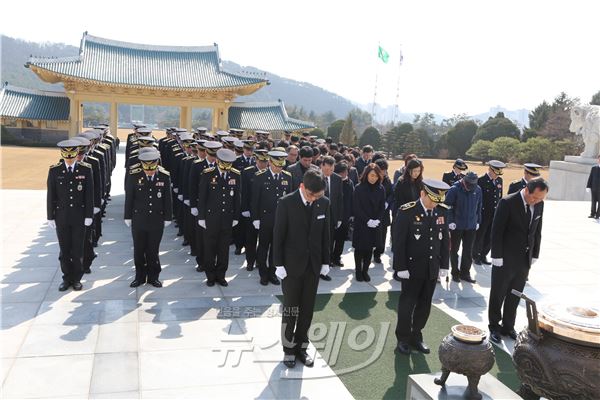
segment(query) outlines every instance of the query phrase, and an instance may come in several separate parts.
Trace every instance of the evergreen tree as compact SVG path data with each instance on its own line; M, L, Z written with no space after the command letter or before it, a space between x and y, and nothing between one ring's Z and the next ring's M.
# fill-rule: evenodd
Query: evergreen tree
M339 141L340 142L346 145L353 146L356 144L356 132L355 132L351 113L349 113L341 131Z

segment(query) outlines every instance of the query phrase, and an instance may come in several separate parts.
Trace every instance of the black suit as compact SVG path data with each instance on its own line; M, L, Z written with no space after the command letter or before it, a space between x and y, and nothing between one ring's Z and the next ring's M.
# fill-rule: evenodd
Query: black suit
M521 178L521 179L513 181L510 183L509 188L507 194L510 194L515 193L526 187L527 182L526 182L524 178Z
M494 266L492 270L492 278L488 313L490 331L501 331L507 333L514 328L517 307L519 302L519 298L511 294L512 288L522 292L531 266L532 258L538 259L540 248L543 211L544 206L543 202L536 204L531 217L527 216L523 199L520 192L516 192L500 200L493 222L491 255L493 259L503 259L502 267Z
M366 166L370 164L372 162L371 159L365 161L363 157L359 157L356 161L355 163L355 167L357 171L359 177L359 179L362 174Z
M333 251L334 238L336 229L338 222L342 223L343 209L343 191L342 180L340 176L334 173L332 173L328 180L326 178L326 183L325 195L330 201L330 223L331 227L330 234L332 250Z
M332 239L333 245L333 249L331 255L332 262L340 262L345 243L348 237L350 219L353 214L353 201L354 183L348 178L342 181L343 201L342 225L336 230Z
M595 216L595 218L600 218L600 165L596 165L592 167L587 183L586 187L591 190L591 216Z
M480 226L476 234L472 253L474 262L479 263L485 259L491 248L491 234L492 224L497 205L502 197L503 189L503 181L501 177L492 180L487 173L478 179L478 184L482 191L482 216Z
M131 225L134 247L134 261L136 269L136 280L143 283L158 280L161 269L159 257L159 249L164 229L164 222L172 220L172 208L171 185L170 177L167 171L161 168L156 172L153 178L149 179L141 168L135 168L129 171L130 176L127 180L125 199L124 219L132 221Z
M241 220L245 228L245 255L247 266L253 268L257 257L257 248L258 232L254 227L252 223L251 215L247 217L241 215ZM255 176L255 174L260 171L256 165L251 165L242 171L241 198L241 213L247 212L249 213L251 209L252 191L252 187Z
M286 354L294 354L308 346L308 332L312 319L321 266L330 263L330 241L329 200L324 197L314 202L311 206L306 206L303 202L298 189L280 199L276 212L273 245L274 264L285 268L287 275L282 282L283 301L282 334L283 349Z
M286 168L287 171L291 173L292 177L292 186L291 190L296 190L299 186L301 182L302 184L304 174L307 169L302 166L300 160ZM310 168L318 168L311 164Z
M429 216L419 200L404 205L399 208L393 227L394 232L392 236L393 262L393 270L398 271L408 270L410 275L408 280L402 279L402 289L398 305L398 318L395 332L398 342L419 342L423 340L421 331L425 326L430 313L432 298L440 269L448 269L449 259L449 234L446 216L446 210L438 205Z

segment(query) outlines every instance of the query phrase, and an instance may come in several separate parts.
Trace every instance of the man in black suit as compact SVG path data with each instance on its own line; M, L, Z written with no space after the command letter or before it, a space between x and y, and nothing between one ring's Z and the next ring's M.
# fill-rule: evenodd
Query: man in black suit
M299 154L300 160L286 168L291 173L292 177L292 190L296 190L300 185L303 181L303 177L305 172L310 168L317 168L312 165L313 156L313 152L312 148L308 146L305 146L300 149Z
M465 175L465 172L468 168L467 164L462 159L458 158L455 162L453 166L452 171L446 172L443 174L442 181L449 185L451 187L458 181L462 179Z
M308 332L312 319L319 280L319 274L328 274L330 259L330 231L329 200L324 197L325 183L322 172L310 168L304 175L302 184L297 190L281 198L277 206L273 239L273 251L276 274L282 281L283 303L282 330L282 339L284 354L284 365L289 368L294 368L297 359L308 367L313 366L313 359L307 354L308 341Z
M508 193L509 194L515 193L526 187L527 182L532 179L534 179L540 176L540 172L541 166L533 163L524 163L524 174L523 178L511 182L509 186Z
M334 173L335 158L329 156L324 156L320 167L326 183L325 192L325 196L330 200L330 238L334 238L335 231L341 227L343 214L343 189L342 180L340 176ZM327 274L323 274L319 277L326 281L331 281L332 278ZM332 249L333 251L333 240L331 240Z
M587 192L591 193L591 212L589 218L593 218L600 219L600 154L598 157L598 164L592 167L588 180L586 187Z
M81 278L83 274L83 259L85 230L93 223L94 191L93 173L91 165L85 162L77 162L76 158L80 151L80 142L71 139L59 142L57 145L61 150L62 161L50 166L47 181L47 213L48 225L56 230L60 250L59 257L63 281L59 287L59 291L64 291L72 286L75 291L82 289Z
M492 276L488 312L490 339L498 344L501 340L500 334L516 339L517 335L514 326L519 298L511 294L511 290L523 291L531 265L539 258L544 200L549 188L545 180L540 177L529 181L525 189L501 199L494 217L492 229Z
M502 197L503 189L503 181L501 176L506 165L502 162L497 160L491 160L488 164L489 168L487 173L478 178L478 183L482 192L482 216L480 225L477 230L472 252L473 263L480 265L482 264L489 265L492 263L486 258L491 248L491 229L495 211L499 201Z
M419 199L400 206L393 227L394 232L392 236L393 268L402 284L402 289L398 305L398 318L395 332L398 343L397 348L400 353L409 355L411 351L410 345L420 352L427 354L431 351L423 341L422 330L425 326L430 313L432 299L437 279L447 277L449 261L449 233L444 202L446 191L451 188L444 182L425 178Z
M361 155L356 162L355 166L359 176L362 175L364 168L372 162L373 151L373 147L370 145L365 145L362 150L362 154Z

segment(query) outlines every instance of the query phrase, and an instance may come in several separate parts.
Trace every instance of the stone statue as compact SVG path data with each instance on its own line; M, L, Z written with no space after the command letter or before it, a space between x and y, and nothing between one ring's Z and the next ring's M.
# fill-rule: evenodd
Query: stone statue
M590 158L597 158L600 153L600 106L596 105L585 105L581 106L573 106L570 113L571 121L569 130L574 133L582 136L585 146L583 153L581 153L581 157Z

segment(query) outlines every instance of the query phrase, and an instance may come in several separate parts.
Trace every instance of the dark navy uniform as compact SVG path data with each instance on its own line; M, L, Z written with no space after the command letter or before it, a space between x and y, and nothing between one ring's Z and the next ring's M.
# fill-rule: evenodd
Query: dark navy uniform
M275 276L275 266L273 262L272 244L273 240L273 233L275 221L275 213L277 206L278 200L286 194L291 192L292 182L292 175L287 171L283 170L275 174L270 168L256 173L252 187L251 210L251 221L260 221L258 236L257 263L261 279L261 284L267 284L267 281L278 284L277 278Z
M60 251L59 259L63 276L63 281L69 285L79 284L83 273L83 258L85 231L85 219L93 219L94 193L93 174L91 165L85 162L76 162L71 173L64 162L59 162L50 167L47 180L47 219L55 221Z
M212 286L216 281L223 286L228 286L224 276L228 268L229 246L231 239L233 222L240 213L241 176L239 171L232 168L228 171L222 171L218 168L206 168L203 173L200 180L198 198L199 222L204 221L205 225L204 240L205 261L204 265L206 270L208 285ZM221 148L217 153L224 151L229 151Z
M480 264L486 260L486 257L491 248L491 229L495 211L499 201L502 197L503 189L503 182L502 177L498 176L495 180L491 179L488 172L478 179L478 184L482 191L482 217L480 226L477 232L473 248L473 259L476 264Z
M429 212L423 206L420 199L403 205L399 209L393 227L394 231L393 240L393 267L395 271L409 271L410 275L409 279L401 279L402 289L398 306L398 319L395 332L399 343L411 343L423 342L422 331L429 316L432 298L440 269L448 269L449 261L449 235L446 217L446 209L439 205Z
M169 173L160 166L153 177L147 177L145 172L140 168L135 168L129 171L130 176L127 182L125 201L124 220L130 220L134 246L134 259L136 270L136 277L132 285L137 281L138 284L158 282L161 267L159 259L159 248L163 233L165 221L171 221L172 215L171 181Z
M508 193L509 194L515 193L526 187L527 182L526 182L524 178L520 178L522 179L516 180L511 182L509 186Z
M457 174L453 171L443 173L442 181L449 185L449 186L453 186L457 181L461 180L464 176L464 174L462 173Z

